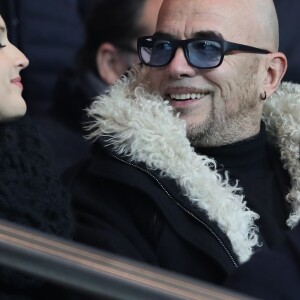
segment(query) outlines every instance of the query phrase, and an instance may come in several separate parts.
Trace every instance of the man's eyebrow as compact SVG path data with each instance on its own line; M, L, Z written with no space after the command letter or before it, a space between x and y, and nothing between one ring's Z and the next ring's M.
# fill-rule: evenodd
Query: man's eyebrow
M208 39L222 39L222 40L224 39L221 33L214 31L200 31L195 33L194 32L193 37L197 38Z
M221 33L214 31L199 31L195 33L194 33L192 37L192 38L209 39L224 39ZM171 34L163 32L156 32L153 36L156 38L175 39L177 39L177 37Z

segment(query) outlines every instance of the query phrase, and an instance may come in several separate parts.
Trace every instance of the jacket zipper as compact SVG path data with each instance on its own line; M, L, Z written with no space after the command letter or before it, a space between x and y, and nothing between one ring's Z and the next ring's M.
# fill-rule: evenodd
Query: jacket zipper
M160 182L152 173L147 170L140 167L130 162L128 162L114 155L112 155L114 158L141 171L146 174L153 178L162 189L172 201L186 213L203 225L216 239L227 254L235 267L238 268L238 264L228 249L224 244L221 239L211 227L203 221L199 219L196 215L191 212L175 200Z

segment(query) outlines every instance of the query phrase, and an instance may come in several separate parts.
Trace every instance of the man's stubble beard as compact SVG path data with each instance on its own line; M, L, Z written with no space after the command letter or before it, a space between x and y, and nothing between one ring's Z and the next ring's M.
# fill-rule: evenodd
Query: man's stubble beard
M217 109L217 106L213 99L207 119L205 120L203 124L187 125L187 137L193 147L211 147L224 145L233 143L244 139L253 136L253 128L257 128L257 122L260 122L261 116L258 107L260 94L256 87L256 82L255 77L257 74L260 62L260 58L256 57L246 73L245 72L243 81L236 82L236 90L238 91L235 96L239 101L239 105L236 111L231 112L226 110L224 114L220 114ZM138 76L134 86L141 85L150 93L156 93L157 91L152 88L151 81L148 71L148 68L142 68L142 72ZM174 109L174 114L180 113L181 117L189 113L189 109ZM231 99L222 99L222 101L228 101Z
M259 105L259 93L256 89L256 77L259 65L259 59L256 59L245 74L243 82L240 81L236 83L236 99L239 99L239 103L238 108L234 111L225 110L223 114L218 113L217 104L212 96L212 100L208 116L203 124L187 125L187 136L192 146L196 148L199 147L214 147L229 144L246 139L256 134L257 123L259 122L260 117L258 105ZM174 110L178 112L183 116L189 113L188 110ZM224 101L230 101L226 99L221 99Z

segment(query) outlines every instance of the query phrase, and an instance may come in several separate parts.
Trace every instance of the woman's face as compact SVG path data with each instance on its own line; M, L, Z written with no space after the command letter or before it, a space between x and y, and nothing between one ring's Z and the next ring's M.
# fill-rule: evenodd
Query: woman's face
M7 34L6 26L2 17L0 15L0 122L10 120L24 115L26 111L26 103L22 97L22 93L23 87L21 82L20 71L28 66L29 62L25 55L20 51L13 45L8 41Z

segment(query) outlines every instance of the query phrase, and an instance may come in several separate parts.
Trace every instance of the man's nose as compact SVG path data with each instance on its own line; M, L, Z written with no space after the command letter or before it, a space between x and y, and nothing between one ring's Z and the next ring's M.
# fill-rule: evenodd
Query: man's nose
M178 79L182 77L192 77L196 75L196 71L195 68L190 65L189 64L184 53L184 51L182 48L178 48L176 51L174 56L168 67L169 68L170 76L173 78Z

